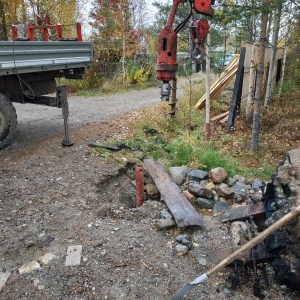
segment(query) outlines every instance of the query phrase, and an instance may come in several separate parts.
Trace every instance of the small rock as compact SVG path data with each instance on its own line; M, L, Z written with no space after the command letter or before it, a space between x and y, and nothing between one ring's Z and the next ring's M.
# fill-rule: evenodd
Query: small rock
M233 179L234 178L236 180L241 183L246 183L246 181L245 177L244 177L240 175L234 175Z
M183 193L187 199L191 202L194 202L196 198L195 195L191 194L188 190L184 190Z
M218 184L219 183L223 182L226 178L227 177L227 173L225 169L221 167L217 167L209 171L209 177L213 182Z
M201 186L200 184L196 183L190 183L188 186L188 191L198 197L209 199L213 199L213 195L214 195L212 191Z
M34 279L33 283L36 288L40 282L40 280L36 279Z
M0 272L0 291L2 290L5 285L11 274L12 273L6 272Z
M260 180L257 180L253 181L252 185L252 189L256 191L263 189L266 185L266 183L264 181Z
M246 222L236 221L231 224L230 230L232 238L233 241L235 245L241 245L245 243L248 239L248 235L247 230L248 230Z
M160 213L161 219L170 220L172 220L172 216L168 211L167 209L163 209Z
M226 203L222 201L219 201L215 203L213 210L214 213L219 213L230 209L230 206Z
M32 261L28 263L21 266L18 270L20 274L28 273L32 271L36 270L40 268L40 263L39 265L38 261Z
M170 268L169 267L166 263L163 263L163 267L166 269Z
M207 259L205 258L200 258L198 261L199 264L203 266L206 266L207 264Z
M185 166L180 166L182 167L171 167L169 170L170 175L173 181L178 185L182 185L184 182L187 175L191 170L190 168Z
M248 192L251 188L251 186L237 181L236 184L231 187L235 192L239 192L243 190L243 191Z
M65 266L75 266L80 265L82 250L82 245L75 245L73 246L69 246L67 250L67 254L65 264Z
M42 265L46 265L52 260L57 257L52 253L46 253L46 254L38 258L38 262Z
M231 187L237 182L237 180L233 178L230 177L226 179L225 183Z
M155 200L160 198L160 193L155 184L150 183L146 185L145 188L147 194L149 199Z
M107 252L108 251L104 250L100 252L100 254L103 258L107 253Z
M241 193L235 193L234 196L234 202L236 203L240 203L244 201L247 197L248 196L244 193L240 192Z
M179 244L175 246L175 251L176 251L178 256L181 256L186 254L187 252L188 254L188 247L184 245Z
M201 170L198 169L190 171L187 175L188 180L199 182L208 178L208 172Z
M227 198L225 199L232 198L234 196L235 190L227 185L228 184L222 183L217 185L216 184L216 188L215 191L218 195Z
M211 209L213 208L213 204L208 200L204 198L197 198L194 203L196 207L197 207L201 209Z
M202 234L198 234L200 235L197 235L193 237L193 241L196 243L200 243L204 241L205 240L205 236Z
M215 184L212 182L208 182L210 183L208 183L204 186L207 190L208 189L212 191L215 190Z
M193 245L191 241L188 239L183 239L181 243L183 245L187 246L189 250L191 250Z
M184 239L189 240L190 240L190 238L189 234L185 233L184 234L180 234L175 237L177 238L175 238L177 242L182 243L182 242Z
M159 230L168 229L172 228L176 226L176 222L173 220L159 219L157 225L156 223L156 228Z

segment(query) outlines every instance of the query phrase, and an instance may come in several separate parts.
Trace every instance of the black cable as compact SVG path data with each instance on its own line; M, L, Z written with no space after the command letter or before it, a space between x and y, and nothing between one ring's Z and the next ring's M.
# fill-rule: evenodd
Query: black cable
M176 27L174 31L177 34L182 28L189 20L193 13L192 8L192 0L189 0L190 8L190 12L188 16L179 24Z

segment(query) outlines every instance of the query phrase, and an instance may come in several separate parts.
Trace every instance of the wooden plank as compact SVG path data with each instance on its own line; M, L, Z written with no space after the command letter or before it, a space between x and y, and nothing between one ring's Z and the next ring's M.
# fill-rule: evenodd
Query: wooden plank
M290 162L294 168L295 170L295 178L298 180L300 180L300 148L295 148L297 149L290 150L288 153L288 155Z
M242 205L242 206L226 211L225 211L221 214L221 218L222 222L226 222L243 221L249 218L249 206L247 205ZM259 203L250 205L250 213L253 218L258 218L256 219L265 218L265 211L263 202L259 202Z
M210 119L212 120L209 121L215 121L223 118L229 114L229 111L228 111L226 112L225 112Z
M211 100L215 100L218 96L226 87L235 75L238 67L239 57L239 55L236 55L231 61L231 62L227 67L223 73L218 77L212 85L210 89L210 96ZM195 105L194 107L197 109L201 109L205 107L205 105L206 95L204 94L201 98Z
M228 114L227 116L220 120L219 123L222 124L226 123L228 120Z
M146 167L154 181L164 200L174 218L176 223L178 227L195 226L193 225L201 226L205 226L205 223L203 219L188 200L183 194L179 187L174 183L169 175L160 163L151 159L145 159L144 162Z

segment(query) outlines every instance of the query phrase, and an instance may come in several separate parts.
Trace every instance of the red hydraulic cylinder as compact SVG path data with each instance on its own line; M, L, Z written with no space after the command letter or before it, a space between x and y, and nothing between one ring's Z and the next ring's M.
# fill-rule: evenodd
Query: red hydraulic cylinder
M143 205L144 201L144 171L143 166L139 165L137 165L135 169L136 181L136 206L137 208Z

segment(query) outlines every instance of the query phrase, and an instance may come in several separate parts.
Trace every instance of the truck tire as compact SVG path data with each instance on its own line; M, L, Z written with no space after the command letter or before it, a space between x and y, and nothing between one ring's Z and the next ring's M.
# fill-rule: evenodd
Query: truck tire
M56 92L56 82L54 78L52 79L43 80L37 81L33 81L29 83L30 87L31 87L32 91L30 89L26 94L27 96L31 96L38 97L44 95L50 94Z
M4 95L0 93L0 150L1 150L8 146L9 142L14 138L16 130L17 124L17 116L16 111L10 100Z

